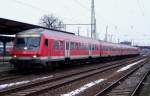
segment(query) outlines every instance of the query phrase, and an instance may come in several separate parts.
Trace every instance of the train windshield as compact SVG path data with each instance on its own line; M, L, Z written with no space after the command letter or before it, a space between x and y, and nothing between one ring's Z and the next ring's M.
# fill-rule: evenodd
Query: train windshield
M18 50L38 50L38 49L40 45L40 37L17 37L16 40L15 45L15 49Z

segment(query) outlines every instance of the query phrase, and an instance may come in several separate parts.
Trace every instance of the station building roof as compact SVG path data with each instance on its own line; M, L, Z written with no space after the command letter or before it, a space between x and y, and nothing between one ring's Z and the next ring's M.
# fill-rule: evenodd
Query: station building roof
M0 18L0 41L3 42L9 42L13 40L13 37L9 36L4 36L4 34L7 35L13 35L21 31L28 30L28 29L37 28L41 27L42 26L32 25L34 24L29 24L21 22L16 21L3 18Z
M6 35L13 35L19 32L30 29L37 28L42 28L52 30L66 33L70 34L74 34L75 33L71 33L64 31L57 30L46 28L41 26L30 24L17 21L7 19L3 18L0 18L0 41L2 41L2 42L6 40L6 42L12 41L13 39L13 37L7 36L3 36Z
M66 31L52 29L40 26L32 24L25 23L17 21L7 19L1 18L0 19L0 34L3 34L12 35L25 30L36 28L42 28L50 30L52 30L64 33L73 34L75 33L66 32Z
M18 32L30 29L35 28L41 28L41 26L30 24L16 21L2 18L0 18L0 34L4 34L11 35L18 33Z

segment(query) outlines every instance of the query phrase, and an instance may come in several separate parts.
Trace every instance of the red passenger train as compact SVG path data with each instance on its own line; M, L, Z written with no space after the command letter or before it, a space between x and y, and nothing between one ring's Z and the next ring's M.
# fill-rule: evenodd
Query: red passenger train
M9 61L17 68L21 68L41 65L42 66L50 66L59 62L68 62L72 60L89 60L93 58L107 57L124 56L133 55L137 55L140 53L139 52L138 48L130 46L119 44L110 43L102 41L84 37L74 35L74 34L65 33L57 30L50 30L39 28L34 28L36 29L32 29L16 34L14 45L14 47L12 51L12 59Z

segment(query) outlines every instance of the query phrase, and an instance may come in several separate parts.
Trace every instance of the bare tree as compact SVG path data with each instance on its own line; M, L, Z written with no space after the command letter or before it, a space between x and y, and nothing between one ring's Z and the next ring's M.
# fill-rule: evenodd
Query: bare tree
M53 15L45 15L43 16L42 16L39 23L40 23L40 25L47 28L56 29L60 30L61 28L61 30L65 28L65 26L62 20L61 20L57 17L56 17Z

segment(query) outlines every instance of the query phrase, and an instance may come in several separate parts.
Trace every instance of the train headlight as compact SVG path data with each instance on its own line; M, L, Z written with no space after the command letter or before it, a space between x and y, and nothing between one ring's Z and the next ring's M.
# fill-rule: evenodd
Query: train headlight
M36 58L38 56L34 55L33 58Z
M27 50L28 48L29 47L24 47L24 50Z
M16 58L18 56L14 55L13 57Z

